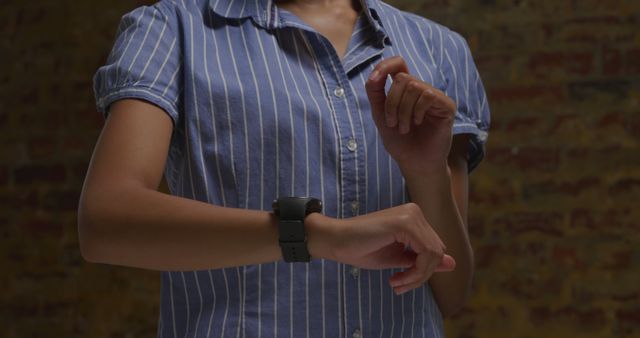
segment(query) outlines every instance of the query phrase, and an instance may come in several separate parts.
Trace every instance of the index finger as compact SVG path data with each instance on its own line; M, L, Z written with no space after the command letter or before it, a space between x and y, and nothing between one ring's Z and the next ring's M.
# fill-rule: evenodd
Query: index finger
M369 78L369 82L373 85L371 89L380 89L379 86L383 86L381 87L384 88L385 81L388 75L394 76L396 74L400 72L409 73L409 70L404 60L401 56L395 56L390 58L385 59L377 64L371 74Z
M371 109L374 120L379 127L384 126L383 120L385 103L386 101L385 87L387 76L390 75L394 76L400 72L408 73L408 69L402 57L398 56L394 56L378 63L370 75L365 85L366 91L371 105Z

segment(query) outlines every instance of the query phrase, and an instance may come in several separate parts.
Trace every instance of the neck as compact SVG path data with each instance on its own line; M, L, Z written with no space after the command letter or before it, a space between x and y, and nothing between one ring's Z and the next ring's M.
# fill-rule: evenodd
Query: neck
M291 6L303 8L312 8L327 7L344 6L348 6L356 9L360 9L360 0L275 0L275 4L282 6Z

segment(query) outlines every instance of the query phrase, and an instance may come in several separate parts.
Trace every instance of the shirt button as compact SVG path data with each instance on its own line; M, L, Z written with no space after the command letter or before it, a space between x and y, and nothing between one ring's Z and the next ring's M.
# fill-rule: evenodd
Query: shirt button
M359 201L352 201L351 204L352 212L353 216L356 216L358 214L360 203L359 205Z
M334 89L334 94L335 96L340 98L344 96L344 89L342 87L338 87Z
M353 338L362 338L362 334L360 330L361 329L358 329L354 330L354 331L352 335Z
M356 267L351 267L350 272L353 278L356 279L360 276L359 275L360 269Z
M357 143L355 139L349 139L347 143L347 149L353 152L354 151L357 149Z

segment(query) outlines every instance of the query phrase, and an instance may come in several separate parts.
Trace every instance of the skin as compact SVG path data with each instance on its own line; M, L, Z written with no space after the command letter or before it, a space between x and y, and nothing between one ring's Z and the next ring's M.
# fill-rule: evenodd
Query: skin
M467 196L466 135L451 137L451 129L455 104L443 93L410 75L402 58L381 60L367 83L367 92L372 110L372 116L387 150L400 166L413 202L348 219L335 219L315 212L305 219L309 251L314 258L323 258L369 269L406 268L388 281L396 293L401 294L429 282L444 316L453 315L464 303L469 293L473 259L466 229ZM162 177L173 127L171 120L159 107L141 100L125 99L113 104L95 148L85 180L78 209L78 221L81 253L87 261L166 271L200 270L272 262L282 258L278 243L277 220L270 212L222 207L167 194L157 191ZM294 11L306 8L303 17L322 16L314 2L310 1L291 7ZM345 30L339 39L329 38L338 49L346 50L345 38L352 30ZM394 80L387 97L383 88L388 76ZM322 2L328 7L344 2ZM318 25L321 33L330 27Z
M468 142L467 136L461 136L453 143L452 128L456 109L456 105L446 94L409 74L405 61L397 56L382 61L376 65L366 84L367 92L372 110L372 116L386 149L397 162L403 174L412 201L418 205L424 215L428 225L447 246L447 252L456 258L456 270L450 273L433 275L433 258L418 255L415 266L392 277L391 284L399 295L429 281L442 312L446 314L454 313L464 304L469 293L473 270L473 256L466 225L467 185L466 146ZM387 96L383 90L388 76L394 80Z
M333 45L340 60L344 58L358 14L361 10L361 6L359 0L349 1L340 0L328 1L276 1L277 6L294 14L329 40Z

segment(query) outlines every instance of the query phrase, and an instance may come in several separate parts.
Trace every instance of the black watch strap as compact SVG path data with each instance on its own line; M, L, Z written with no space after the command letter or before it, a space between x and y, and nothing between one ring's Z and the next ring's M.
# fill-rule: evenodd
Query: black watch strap
M283 257L286 262L310 262L310 255L307 248L306 235L304 224L304 219L309 213L316 212L321 212L322 206L320 200L309 197L283 197L274 201L273 208L274 212L279 218L279 243L282 251Z

